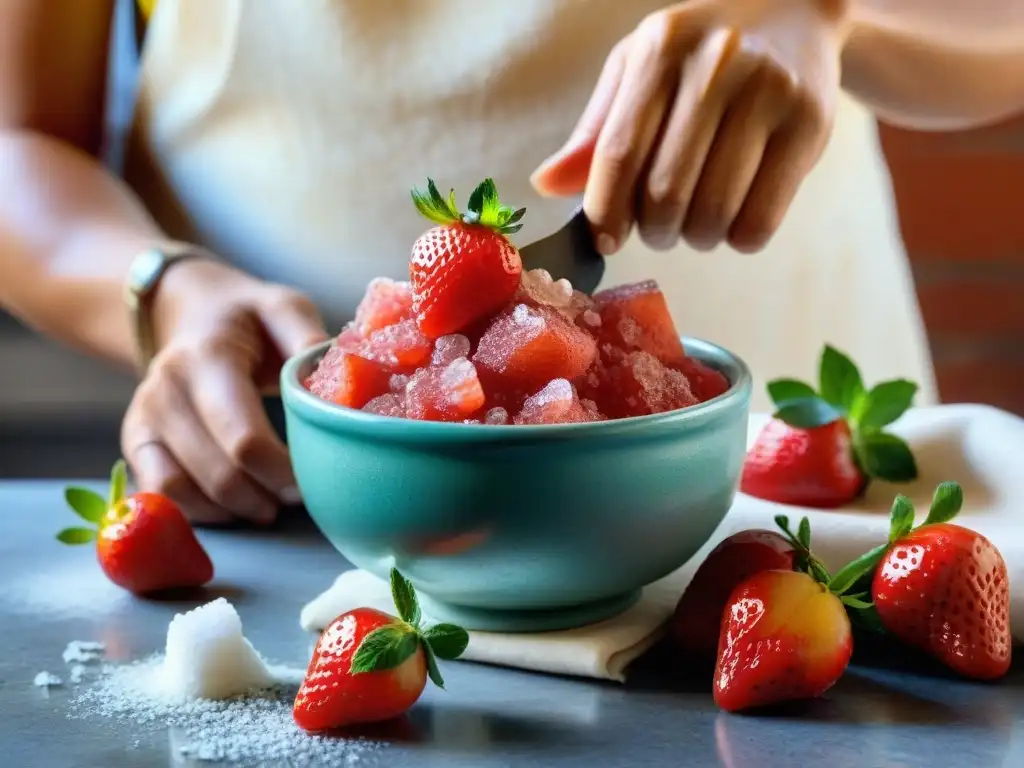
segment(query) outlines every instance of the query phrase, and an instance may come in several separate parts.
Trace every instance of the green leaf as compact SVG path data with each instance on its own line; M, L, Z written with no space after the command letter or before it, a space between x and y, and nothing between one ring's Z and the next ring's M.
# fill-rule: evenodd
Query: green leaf
M875 548L847 564L832 576L830 584L830 591L837 595L842 595L859 581L861 577L875 568L887 550L888 543Z
M811 540L810 525L808 517L803 517L800 522L798 527L797 538L800 544L807 549L810 550Z
M848 612L853 623L867 631L876 634L885 634L885 629L874 605L870 605L865 608L859 608L850 606Z
M454 190L451 190L447 198L441 195L433 179L428 179L426 192L414 188L411 192L412 199L418 212L429 220L437 224L450 224L458 220L460 216L455 200Z
M365 636L352 658L351 673L356 674L396 668L409 658L416 650L419 644L419 636L413 629L405 625L393 624L378 628Z
M444 690L444 680L442 676L433 650L428 643L424 643L423 647L426 663L428 675L432 682L440 688Z
M476 214L481 224L491 227L500 226L501 205L495 183L492 178L487 178L476 187L470 196L467 207L468 211Z
M127 486L127 468L125 460L121 459L116 462L113 467L111 473L109 495L109 507L115 507L124 499Z
M963 489L957 482L944 482L938 485L934 493L928 515L922 525L928 525L947 522L958 516L963 504Z
M418 627L421 619L421 612L415 590L411 582L402 575L395 567L390 570L390 580L392 596L399 615L401 619L414 627Z
M863 406L857 408L856 419L857 427L864 431L876 431L895 421L909 409L918 389L917 383L902 379L880 383L870 390L863 401Z
M86 544L94 541L97 536L97 531L89 528L72 527L61 530L56 536L57 540L68 545L77 545Z
M845 412L849 412L854 406L857 399L864 391L864 387L859 370L850 358L830 345L826 345L822 354L819 370L819 394L825 401Z
M890 529L888 541L892 543L904 537L912 530L915 516L915 509L910 499L902 495L896 495L892 505L890 515Z
M64 496L67 503L76 514L84 520L91 523L98 524L102 521L108 510L107 501L99 494L89 489L76 487L65 488Z
M919 476L915 459L907 443L897 436L882 431L859 436L855 444L855 449L862 468L869 477L876 478L891 482L908 482L914 480Z
M423 638L439 658L447 660L454 660L461 656L468 646L469 640L469 634L462 628L453 624L442 623L430 627L423 632Z
M788 401L775 412L774 417L793 427L804 429L810 429L823 426L834 422L842 417L842 413L833 406L816 396L814 397Z
M874 607L872 603L860 599L849 595L843 595L840 599L843 604L852 608L860 610L865 610Z
M768 383L767 388L770 398L777 408L781 407L792 401L816 398L817 394L809 384L793 379L777 379Z

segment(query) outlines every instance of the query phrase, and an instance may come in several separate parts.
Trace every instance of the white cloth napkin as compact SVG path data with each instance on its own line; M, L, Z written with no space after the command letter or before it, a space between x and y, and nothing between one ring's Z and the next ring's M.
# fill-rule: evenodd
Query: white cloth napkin
M914 500L920 521L926 513L935 486L943 480L956 480L964 488L965 504L957 522L983 533L1000 549L1008 567L1011 586L1011 624L1015 641L1024 643L1024 420L986 405L947 405L912 410L891 428L911 443L921 471L920 480L908 485L872 484L864 498L847 508L825 511L782 506L738 494L733 507L708 543L683 567L645 589L640 602L611 620L575 630L530 634L473 632L464 659L551 673L623 681L627 666L661 638L665 622L699 564L718 541L737 531L753 527L774 528L773 517L782 512L795 523L805 514L811 521L813 549L833 569L885 541L888 531L888 512L895 494L902 493ZM333 585L303 608L299 622L306 631L320 631L341 613L361 605L394 612L387 584L371 574L355 569L341 574ZM752 416L748 438L752 442L768 416Z

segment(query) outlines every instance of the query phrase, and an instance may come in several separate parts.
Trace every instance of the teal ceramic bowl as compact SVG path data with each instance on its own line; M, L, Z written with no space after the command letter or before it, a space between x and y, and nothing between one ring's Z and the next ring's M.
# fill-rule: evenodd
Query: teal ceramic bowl
M644 586L679 568L705 543L726 514L735 495L745 452L751 381L746 364L726 350L697 339L683 339L689 353L724 373L732 384L728 392L711 401L676 412L598 423L540 426L493 426L424 422L378 416L331 405L310 394L301 384L328 347L324 344L286 362L281 382L288 441L297 482L311 517L331 543L353 564L385 578L393 565L412 581L420 594L425 613L435 620L456 622L469 629L513 632L564 629L608 618L634 604Z

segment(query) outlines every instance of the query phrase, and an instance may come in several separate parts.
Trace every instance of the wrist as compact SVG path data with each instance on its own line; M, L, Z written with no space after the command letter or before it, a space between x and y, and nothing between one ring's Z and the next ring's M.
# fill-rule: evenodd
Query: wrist
M154 287L149 305L152 331L153 354L159 352L182 324L199 307L207 306L229 291L228 285L239 281L253 279L234 268L220 261L210 253L200 250L188 258L177 260L168 265L158 284Z

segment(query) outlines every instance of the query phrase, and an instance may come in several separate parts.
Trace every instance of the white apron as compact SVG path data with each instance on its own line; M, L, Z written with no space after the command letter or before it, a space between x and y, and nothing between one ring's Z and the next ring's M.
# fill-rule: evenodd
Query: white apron
M313 297L334 329L349 318L367 282L376 275L405 276L409 245L426 226L409 201L409 189L432 175L442 188L455 187L461 204L481 179L493 175L504 200L529 209L517 242L523 245L562 226L577 201L540 199L528 184L529 173L569 135L612 45L665 0L518 0L514 3L471 0L160 0L149 24L142 60L140 93L127 156L126 177L171 235L204 243L246 271L303 289ZM921 404L934 400L933 375L918 307L895 219L892 189L870 113L844 97L831 143L768 249L755 256L741 256L724 247L708 255L682 247L666 253L652 253L636 240L609 261L606 285L652 277L661 282L681 332L717 342L743 356L756 376L754 409L768 408L763 383L776 376L812 377L824 342L846 350L861 363L867 381L903 375L922 383Z

